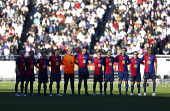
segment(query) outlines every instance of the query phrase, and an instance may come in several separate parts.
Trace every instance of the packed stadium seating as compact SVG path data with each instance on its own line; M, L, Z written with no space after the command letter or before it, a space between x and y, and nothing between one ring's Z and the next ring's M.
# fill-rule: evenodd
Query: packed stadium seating
M3 54L6 58L4 59L9 59L9 55L12 56L17 54L18 49L21 38L21 36L24 30L23 30L26 25L27 20L26 19L29 12L28 3L29 3L28 0L22 1L24 0L1 0L0 3L0 46L0 53L1 57ZM10 57L10 59L13 59L13 57Z
M104 16L108 9L109 4L109 0L103 0L99 1L97 0L93 1L83 0L63 0L65 1L59 0L45 0L43 1L38 1L34 3L32 3L33 19L33 23L30 28L29 31L29 36L25 44L26 54L27 55L30 50L34 50L35 51L37 55L41 55L41 53L44 49L50 56L52 54L54 49L58 48L59 49L61 54L65 54L66 53L68 48L72 48L73 53L76 53L81 51L82 46L86 46L88 49L89 54L92 48L93 50L91 43L95 42L95 38L97 37L98 33L98 28L100 28L100 24L104 24Z
M103 35L100 38L99 43L96 44L95 50L104 50L101 52L105 52L109 49L112 49L112 53L117 54L121 53L120 52L120 47L124 47L127 48L127 53L131 55L133 51L138 51L139 54L145 54L146 52L146 48L148 47L152 47L152 52L155 54L162 54L166 55L169 54L169 48L170 26L169 28L170 22L170 4L169 0L114 0L115 7L114 8L106 24L106 28ZM99 44L100 46L97 45Z
M89 0L29 0L1 0L0 3L0 46L0 55L4 55L6 57L3 59L14 59L12 55L17 55L20 49L24 48L27 56L30 50L34 50L39 57L44 49L50 56L52 54L54 49L59 48L61 54L65 54L68 48L72 48L73 54L77 53L81 51L82 46L86 46L90 54L92 54L99 50L104 54L106 54L107 49L111 49L113 54L120 54L120 48L124 47L127 49L127 53L130 54L136 50L141 54L146 53L146 47L152 47L152 52L156 54L169 54L170 42L169 44L170 34L170 2L167 0Z

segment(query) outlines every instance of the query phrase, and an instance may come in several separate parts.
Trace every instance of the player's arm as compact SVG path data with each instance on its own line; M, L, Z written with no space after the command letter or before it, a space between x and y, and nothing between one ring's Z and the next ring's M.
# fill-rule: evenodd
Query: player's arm
M114 58L114 62L117 62L116 58Z
M155 74L157 74L157 59L155 55L154 59L155 69Z
M35 60L35 67L39 69L39 66L37 64L39 63L39 59L37 60Z
M64 65L65 60L65 56L63 56L62 60L60 62L60 66L63 65Z
M131 59L129 59L128 64L129 66L131 63Z
M143 65L145 65L144 60L144 54L141 60L143 63Z
M47 66L51 67L51 65L49 63L49 59L47 59Z
M90 54L88 59L88 64L91 64L89 63L91 61L92 58L90 57ZM90 60L90 61L89 60Z
M17 75L20 75L18 65L17 63L16 66Z
M28 63L28 62L27 58L24 59L25 65L29 64Z
M117 55L114 60L116 61L114 62L118 62L119 61L118 58L119 55Z
M153 62L155 63L155 74L157 74L157 62Z
M90 54L88 59L91 60L92 58L90 56Z
M39 66L37 64L36 62L35 67L39 69Z
M75 54L75 58L77 59L78 58L78 54Z
M78 64L77 60L76 62L75 56L73 56L74 58L74 62L77 66Z
M128 55L127 64L130 65L128 63L130 59L129 60L129 56Z
M141 60L141 64L144 65L144 63L142 59Z
M141 60L144 61L144 54Z
M19 66L18 68L19 62L19 58L17 58L16 61L16 71L17 75L20 75L19 70Z
M88 57L89 55L87 65L90 64L89 61L90 59L91 61L91 58L89 54Z
M106 64L106 56L103 60L102 66L103 65L105 68Z
M48 65L50 68L52 63L51 60L52 62L52 57L50 56L48 60Z
M94 62L94 59L94 58L90 60L92 61L89 61L89 65L90 64Z
M25 63L26 65L27 63L27 58L24 59Z

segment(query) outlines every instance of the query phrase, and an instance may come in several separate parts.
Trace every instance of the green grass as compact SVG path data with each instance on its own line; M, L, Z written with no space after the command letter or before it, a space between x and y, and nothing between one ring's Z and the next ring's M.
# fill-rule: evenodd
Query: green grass
M117 85L115 82L113 91L114 95L115 96L110 96L109 93L109 85L108 88L107 96L102 96L98 95L96 96L92 96L93 92L93 87L92 83L88 83L88 87L90 95L91 96L84 96L84 87L82 87L82 89L81 96L71 96L71 92L70 85L68 85L67 95L62 97L57 97L55 96L56 90L56 85L54 82L53 87L53 97L45 96L47 97L41 96L14 97L14 87L15 83L0 83L0 111L10 110L15 111L21 110L26 111L55 111L53 110L62 111L102 111L119 110L117 111L126 110L135 110L142 111L146 110L149 111L157 110L155 111L162 110L166 110L164 111L170 110L170 87L159 87L159 85L156 89L156 93L157 95L158 96L154 97L151 96L152 92L152 87L147 87L147 96L145 97L138 97L137 94L137 89L135 86L134 95L135 96L124 96L125 90L124 86L122 84L122 96L118 96L118 90ZM63 94L64 85L65 84L61 83L60 94ZM34 94L38 95L37 94L37 83L35 83L34 86ZM77 94L77 88L78 84L76 82L75 84L75 91ZM96 93L99 94L99 86L97 86L96 89ZM143 95L143 88L141 88L141 92ZM129 86L129 92L128 92L130 95L130 88ZM47 91L49 95L49 87ZM43 90L41 90L41 93L43 93ZM20 93L20 88L18 92ZM28 91L29 93L29 88Z

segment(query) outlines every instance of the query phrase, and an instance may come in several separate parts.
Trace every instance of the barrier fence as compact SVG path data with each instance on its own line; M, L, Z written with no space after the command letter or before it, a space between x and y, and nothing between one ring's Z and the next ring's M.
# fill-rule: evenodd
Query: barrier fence
M20 55L11 55L7 56L1 55L0 57L0 61L12 61L16 60L16 58ZM156 55L157 58L167 58L168 59L169 58L170 60L170 55ZM42 56L35 55L35 57L34 55L35 59L37 59L41 57ZM97 56L95 54L93 55L89 55L92 57ZM139 55L139 58L142 58L143 55ZM47 59L48 58L52 55L47 55ZM131 58L133 55L127 55ZM108 56L106 55L102 55L102 57ZM111 56L116 57L116 55L113 55ZM60 55L62 57L65 55ZM24 57L29 57L27 56L26 56Z
M157 62L158 66L157 71L157 85L161 86L162 87L170 87L170 55L156 55L157 57ZM15 69L16 65L14 60L18 57L18 55L14 55L12 60L8 61L5 60L5 61L0 60L0 80L1 82L8 81L15 81L16 76ZM93 80L94 65L92 64L88 65L88 66L90 77L89 81L92 82ZM115 81L117 81L118 75L117 77L118 71L118 63L114 63L114 67L115 73L114 78L115 76ZM78 79L78 67L76 64L74 69L75 71L75 81L79 80ZM144 67L142 64L140 67L141 73L141 78L143 82ZM61 65L60 70L61 68L62 82L64 78L64 66L62 66ZM38 73L38 69L35 68L35 71L36 79L37 81ZM129 64L128 66L129 74L129 78L130 76L131 69ZM50 67L48 67L48 74L50 77ZM131 58L133 56L131 55L127 55ZM139 58L142 58L142 55L139 55ZM40 57L36 56L34 57L37 59ZM93 57L96 55L91 55L89 56ZM1 56L0 59L3 57L5 57L6 56ZM49 56L51 55L47 55L47 59ZM62 57L65 55L61 55ZM106 56L105 54L104 56ZM149 82L151 82L150 80Z

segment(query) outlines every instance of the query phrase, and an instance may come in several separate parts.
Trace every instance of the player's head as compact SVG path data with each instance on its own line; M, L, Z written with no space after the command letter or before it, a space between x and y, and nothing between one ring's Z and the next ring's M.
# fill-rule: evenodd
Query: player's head
M67 49L67 54L70 55L71 55L72 50L70 49L71 48Z
M151 54L151 47L148 47L147 49L147 53L150 54Z
M59 54L59 49L55 49L55 56L58 56Z
M34 57L34 51L32 49L29 53L30 57Z
M136 51L134 51L133 55L135 60L136 59L138 58L138 52Z
M110 57L111 55L111 50L108 50L107 52L107 56Z
M121 54L124 55L125 55L126 49L124 48L121 49Z
M101 58L101 52L99 50L97 53L97 57L100 58Z
M24 56L25 52L24 50L20 50L20 56Z
M46 52L42 52L42 58L46 58Z
M87 51L87 48L85 47L82 48L82 52L84 55Z

